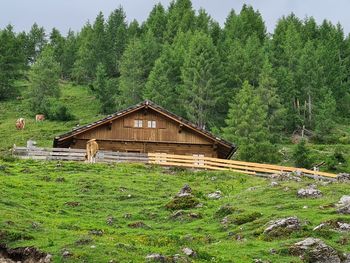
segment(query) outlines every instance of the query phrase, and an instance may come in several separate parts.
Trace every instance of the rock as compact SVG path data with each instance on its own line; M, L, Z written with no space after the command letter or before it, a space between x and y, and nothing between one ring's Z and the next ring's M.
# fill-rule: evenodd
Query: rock
M93 249L97 247L95 245L91 245L91 246L89 247Z
M303 209L308 209L308 206L303 206Z
M343 214L350 214L350 196L346 195L344 195L344 197L343 195L337 205L338 209L337 210L338 213Z
M170 217L170 218L175 219L177 219L185 215L184 211L182 210L178 210L174 212L173 212L171 216Z
M23 247L13 248L15 249L8 248L4 245L0 244L0 262L3 263L15 263L19 262L28 263L48 263L52 262L52 255L45 253L40 251L34 247Z
M186 247L182 249L182 252L186 255L190 257L196 257L196 252L190 248Z
M317 231L325 228L327 225L326 223L321 223L320 225L316 226L313 230L313 231Z
M195 213L189 213L189 215L188 216L193 219L197 219L202 218L201 214Z
M314 263L341 263L341 260L336 250L329 246L325 244L322 240L314 238L306 238L306 239L296 243L290 248L290 253L293 255L299 256L303 258L305 262Z
M300 198L317 198L322 197L322 192L314 187L315 186L310 186L307 188L303 189L299 189L297 193L297 196Z
M67 251L69 250L64 249L62 252L62 256L65 257L70 257L72 255L71 252Z
M229 216L227 216L223 218L220 223L223 225L228 225L230 222L229 218L227 217Z
M78 202L71 201L73 202L66 202L65 205L73 207L76 207L80 205L80 203Z
M115 220L116 219L112 216L108 216L106 220L106 223L111 226L112 225L114 224Z
M54 180L57 182L65 182L66 181L64 177L59 177Z
M202 208L203 206L203 204L202 203L198 203L195 207L196 208Z
M220 199L222 194L221 191L216 191L212 193L210 193L206 196L211 199Z
M192 191L191 187L187 184L185 184L180 190L178 194L175 196L181 197L186 196L188 196L192 195Z
M336 178L338 182L350 182L350 174L348 173L341 173L339 174L338 174Z
M272 181L270 184L271 187L275 187L279 185L279 183L275 181Z
M277 179L279 181L295 181L300 182L301 180L302 173L298 171L297 171L293 173L286 172L279 174L273 174L269 176L269 177L273 179Z
M104 232L103 230L91 230L90 229L89 234L98 236L102 236Z
M186 184L179 192L175 197L166 204L166 208L172 210L187 209L196 207L199 203L199 202L192 194L192 190L189 185Z
M126 219L130 219L132 216L132 214L128 213L126 213L126 215L125 213L123 217Z
M167 262L167 258L163 255L159 254L150 254L146 256L146 261L149 262L163 262L163 263Z
M288 234L292 232L293 231L300 230L301 228L301 224L300 220L296 217L287 217L289 218L284 218L273 221L270 222L268 227L265 229L263 233L267 235L276 236L280 236L283 234Z
M341 231L350 231L350 224L347 223L337 222L338 226L338 229Z
M150 227L141 221L136 221L138 222L135 222L128 224L128 227L133 228L140 228L149 229Z

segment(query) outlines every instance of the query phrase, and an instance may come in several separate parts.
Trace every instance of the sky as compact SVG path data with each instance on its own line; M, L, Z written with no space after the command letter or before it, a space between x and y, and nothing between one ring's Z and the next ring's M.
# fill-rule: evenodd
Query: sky
M170 0L0 0L0 29L11 23L17 32L30 29L31 25L35 22L45 27L48 32L54 27L58 28L65 35L70 28L75 31L79 31L84 24L88 21L93 21L100 10L107 18L111 11L117 8L121 5L124 9L126 13L128 21L136 19L140 22L145 20L153 6L160 1L165 6L169 6ZM308 16L313 16L319 24L325 19L329 20L335 24L340 22L343 27L346 34L350 33L350 16L347 14L350 9L350 0L192 0L193 5L196 10L202 7L217 21L222 25L231 9L239 12L244 3L251 5L261 13L266 24L268 32L273 32L275 25L279 18L292 12L300 18L304 18Z

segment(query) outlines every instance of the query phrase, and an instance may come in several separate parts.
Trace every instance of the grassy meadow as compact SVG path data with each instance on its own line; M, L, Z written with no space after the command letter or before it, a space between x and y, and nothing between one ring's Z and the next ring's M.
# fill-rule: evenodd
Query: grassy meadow
M255 259L270 260L269 262L301 262L299 258L290 256L287 248L295 242L309 236L320 238L340 252L350 252L349 243L350 235L329 230L316 232L311 230L322 222L340 217L333 206L341 196L350 193L350 185L343 183L336 183L325 185L316 182L324 195L319 199L300 199L295 195L298 189L314 182L308 179L298 182L281 182L277 187L271 187L268 179L226 172L187 171L176 169L164 169L156 166L132 165L113 165L46 162L22 161L4 158L0 163L0 240L12 247L25 246L34 246L53 255L54 262L145 262L145 256L151 253L159 253L169 256L181 253L182 248L189 247L197 253L197 257L189 260L196 262L251 262ZM288 216L297 216L304 224L302 230L274 239L264 237L263 231L270 220ZM166 205L185 183L190 185L194 195L203 206L185 210L184 214L176 218L172 218L173 211L167 209ZM235 222L224 226L221 222L226 213L217 212L222 205L231 205L233 209L229 217ZM217 200L209 199L207 194L218 190L222 191L222 198ZM140 228L131 227L140 222L145 224ZM69 250L70 256L63 258L62 253ZM197 214L195 218L189 217L190 212ZM349 217L343 217L343 221L350 221ZM270 253L271 248L275 250L274 254Z

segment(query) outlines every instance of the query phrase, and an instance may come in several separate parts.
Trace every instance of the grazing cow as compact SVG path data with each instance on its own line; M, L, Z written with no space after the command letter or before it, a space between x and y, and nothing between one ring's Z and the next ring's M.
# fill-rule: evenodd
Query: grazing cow
M25 127L25 119L23 118L19 118L18 120L17 118L16 124L17 125L15 125L18 130L23 130Z
M44 121L45 119L45 115L41 114L37 114L35 118L37 123L39 121Z
M97 144L96 139L92 139L88 141L86 145L86 153L85 157L87 162L91 163L95 163L96 161L96 156L99 149L98 142Z

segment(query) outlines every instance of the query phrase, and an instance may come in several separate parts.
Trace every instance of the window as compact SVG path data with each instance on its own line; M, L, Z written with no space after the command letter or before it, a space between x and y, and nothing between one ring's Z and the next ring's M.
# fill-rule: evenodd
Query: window
M148 121L148 128L156 128L156 121Z
M143 126L142 122L143 124L143 121L141 120L134 120L134 127L138 128L142 128Z

